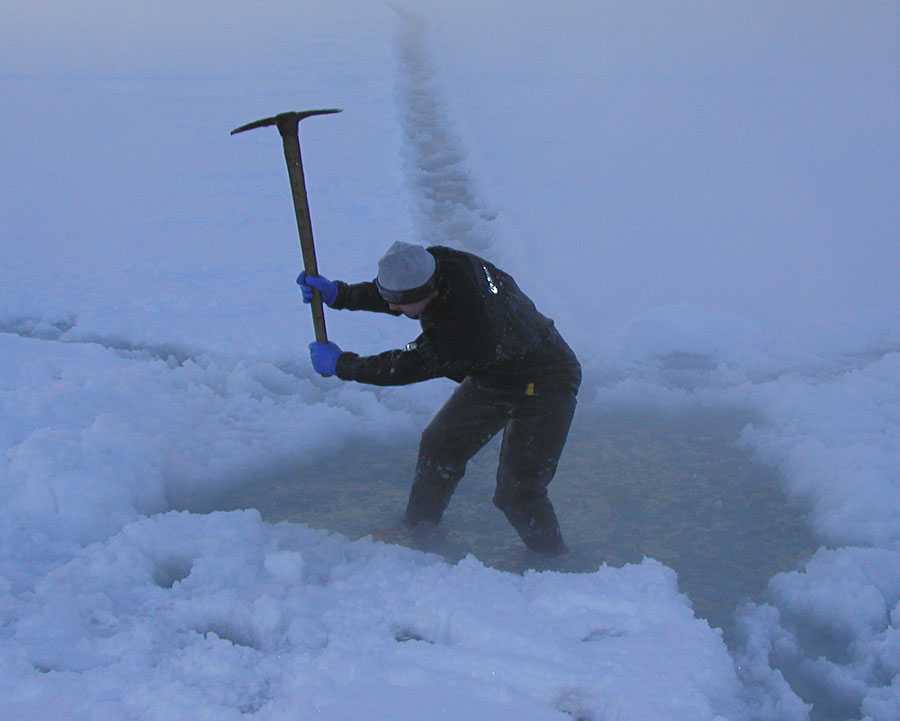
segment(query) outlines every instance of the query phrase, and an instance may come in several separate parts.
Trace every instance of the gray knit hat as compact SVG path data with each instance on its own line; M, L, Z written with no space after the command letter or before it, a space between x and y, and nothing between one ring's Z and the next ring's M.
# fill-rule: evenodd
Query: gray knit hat
M416 303L428 297L435 288L435 272L436 264L433 256L423 246L396 241L379 261L376 284L380 294L387 302L402 305Z

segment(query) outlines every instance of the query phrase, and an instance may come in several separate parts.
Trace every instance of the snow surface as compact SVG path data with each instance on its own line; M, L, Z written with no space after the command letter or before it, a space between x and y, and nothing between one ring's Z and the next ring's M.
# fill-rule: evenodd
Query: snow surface
M807 719L815 697L832 718L890 720L900 717L900 288L897 4L728 3L424 2L403 9L366 1L12 1L0 8L0 44L3 286L0 295L0 539L0 717L11 719L649 719ZM655 561L583 574L533 572L520 576L485 568L474 554L458 564L368 539L354 541L296 524L265 524L255 511L202 514L171 510L208 502L265 469L295 467L352 439L413 438L453 386L445 380L386 391L317 377L307 363L310 320L293 283L299 256L279 138L271 128L229 138L232 127L284 110L337 106L344 114L303 121L302 138L321 271L348 280L371 278L376 259L395 238L448 243L483 253L510 270L575 347L586 368L580 412L619 404L653 408L732 407L757 415L741 439L784 473L786 493L805 509L822 548L805 567L772 578L767 597L738 610L739 643L730 656L719 633L695 616L672 571ZM345 348L365 353L395 347L416 334L406 321L330 312L329 335Z

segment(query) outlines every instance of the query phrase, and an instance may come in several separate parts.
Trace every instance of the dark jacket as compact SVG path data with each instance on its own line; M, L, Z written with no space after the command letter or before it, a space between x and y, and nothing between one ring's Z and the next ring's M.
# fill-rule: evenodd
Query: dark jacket
M539 313L530 299L520 290L511 276L473 254L435 245L427 249L436 260L438 296L429 303L419 318L422 334L403 350L391 350L371 357L345 352L338 357L336 374L339 378L377 385L404 385L438 377L446 377L459 382L469 376L487 386L513 390L518 386L525 390L531 383L533 391L549 390L576 392L582 372L574 354L556 330L552 321ZM332 307L337 309L364 310L400 315L381 298L374 281L349 285L338 280L338 295Z

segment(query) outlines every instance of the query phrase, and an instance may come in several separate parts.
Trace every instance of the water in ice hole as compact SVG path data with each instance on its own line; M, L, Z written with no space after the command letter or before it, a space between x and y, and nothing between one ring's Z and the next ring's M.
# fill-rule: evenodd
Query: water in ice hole
M731 636L734 609L745 600L759 598L768 580L779 571L797 568L816 548L800 511L787 502L775 470L755 461L750 450L738 445L739 432L749 420L745 414L720 409L671 412L620 410L597 414L578 412L550 491L571 555L543 566L567 572L592 572L602 563L617 566L651 556L677 571L680 590L690 598L696 613ZM403 512L416 458L416 443L381 445L350 440L338 453L238 488L216 503L217 509L257 508L268 522L295 521L359 538L396 524ZM499 445L499 435L471 461L436 534L425 539L401 538L397 540L455 561L470 553L489 566L518 573L536 565L498 509L491 502Z

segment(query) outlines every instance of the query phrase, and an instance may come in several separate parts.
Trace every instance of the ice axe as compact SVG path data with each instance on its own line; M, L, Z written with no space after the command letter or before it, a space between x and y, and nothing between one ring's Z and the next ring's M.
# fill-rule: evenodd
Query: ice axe
M300 150L299 135L299 121L311 116L338 113L341 109L320 109L297 112L286 112L241 126L231 131L231 135L257 128L276 125L282 138L284 153L287 165L299 235L304 268L307 275L318 276L318 272L308 200ZM320 342L327 342L327 337L321 294L316 290L310 303L316 340Z

